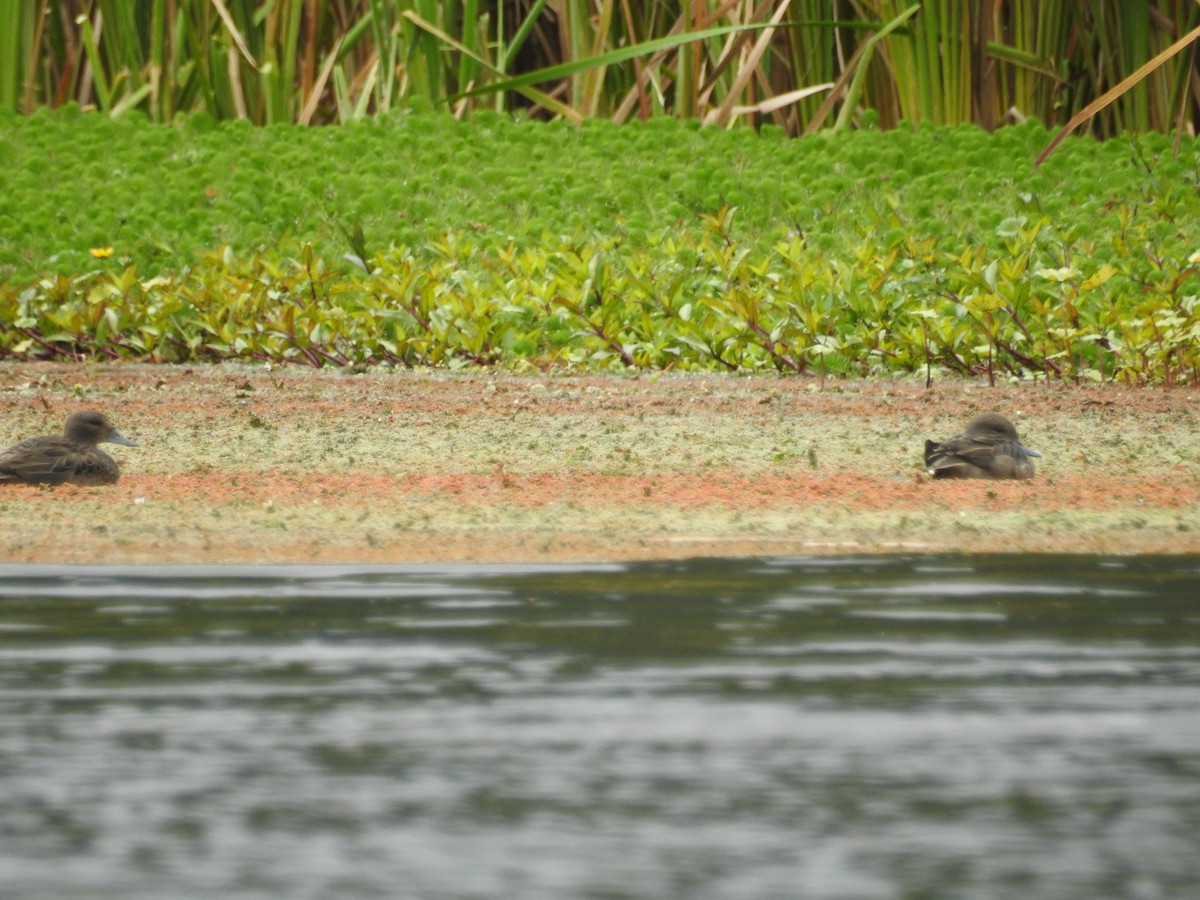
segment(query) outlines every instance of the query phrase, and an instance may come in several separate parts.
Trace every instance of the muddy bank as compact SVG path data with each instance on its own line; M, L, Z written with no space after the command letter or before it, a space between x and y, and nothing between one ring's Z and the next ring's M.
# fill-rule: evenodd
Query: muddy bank
M910 550L1142 553L1200 552L1200 419L1196 390L941 382L929 391L917 380L850 383L734 376L587 377L395 372L371 374L251 367L0 364L0 445L59 429L70 410L99 407L141 448L108 447L124 468L122 481L110 488L0 486L0 555L9 562L361 562L615 560L713 555L888 552ZM922 440L956 434L972 415L990 408L1012 417L1026 443L1044 453L1033 482L933 482L922 473Z

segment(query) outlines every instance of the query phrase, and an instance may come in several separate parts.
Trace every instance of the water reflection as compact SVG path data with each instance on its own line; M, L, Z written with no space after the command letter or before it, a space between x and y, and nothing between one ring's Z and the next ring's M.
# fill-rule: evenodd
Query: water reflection
M1194 834L1200 833L1200 566L1198 558L877 558L783 559L585 567L0 568L0 880L6 896L164 897L604 897L1189 896L1200 877Z

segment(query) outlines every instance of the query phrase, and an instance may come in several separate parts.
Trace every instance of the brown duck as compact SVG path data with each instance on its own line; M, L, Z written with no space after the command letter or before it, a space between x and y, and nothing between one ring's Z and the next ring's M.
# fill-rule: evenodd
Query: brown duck
M925 444L924 458L928 472L936 478L1028 479L1034 476L1033 458L1041 458L1040 453L1020 443L1013 422L996 413L985 413L974 418L968 423L965 433L939 443L929 440Z
M63 435L36 437L18 443L0 452L0 483L103 485L116 483L119 478L119 467L113 458L98 448L99 443L106 442L135 447L139 445L120 435L102 413L89 410L72 413L67 419Z

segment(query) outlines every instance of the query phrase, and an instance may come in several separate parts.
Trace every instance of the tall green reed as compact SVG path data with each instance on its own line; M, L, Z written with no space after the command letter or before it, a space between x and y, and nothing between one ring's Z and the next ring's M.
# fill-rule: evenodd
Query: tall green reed
M1200 6L1190 0L1073 0L1004 0L983 4L961 0L512 0L15 0L0 5L0 107L26 112L73 101L119 117L135 109L162 123L192 112L262 123L293 121L313 124L346 121L413 105L440 107L462 116L479 107L570 119L675 116L721 124L770 122L793 134L834 122L845 126L869 111L884 128L903 120L947 124L974 121L988 128L1030 116L1060 125L1200 22ZM1090 121L1096 134L1189 128L1200 119L1200 94L1187 53L1153 70Z

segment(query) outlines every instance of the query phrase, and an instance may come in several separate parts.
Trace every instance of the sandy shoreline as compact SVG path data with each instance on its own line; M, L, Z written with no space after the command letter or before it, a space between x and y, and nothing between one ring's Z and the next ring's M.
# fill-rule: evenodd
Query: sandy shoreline
M843 383L755 376L529 376L396 372L366 374L237 366L193 367L0 363L0 447L32 434L57 432L69 411L100 408L141 448L108 448L123 466L122 481L110 488L0 486L0 556L7 562L115 563L589 561L728 555L910 552L1200 553L1200 416L1197 389L939 382L929 391L917 380ZM973 414L990 408L1007 414L1044 458L1033 482L932 482L922 473L922 440L954 435Z

